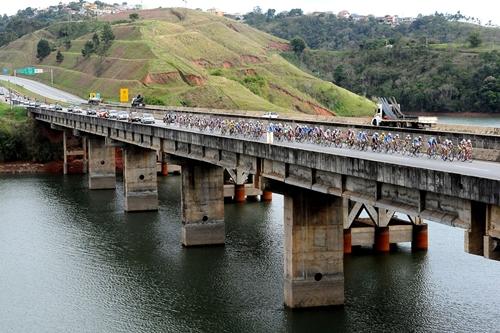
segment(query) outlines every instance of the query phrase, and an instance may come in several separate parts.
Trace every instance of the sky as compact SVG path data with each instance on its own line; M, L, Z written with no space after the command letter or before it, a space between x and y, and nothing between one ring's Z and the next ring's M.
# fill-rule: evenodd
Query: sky
M372 14L378 16L389 14L403 16L416 16L420 14L432 14L437 11L443 13L455 13L460 10L462 14L480 18L483 24L490 20L495 24L500 25L500 0L421 0L351 0L347 1L327 0L275 0L271 1L255 0L186 0L188 8L201 8L205 9L214 7L230 13L245 13L252 10L254 6L259 6L265 10L272 7L280 11L295 8L302 8L304 12L321 11L330 11L337 12L344 9L356 14ZM29 6L37 8L58 4L59 0L18 0L14 1L2 1L0 12L10 15ZM128 0L129 4L138 4L142 3L145 8L168 7L184 6L184 0ZM110 3L120 2L124 0L103 0Z

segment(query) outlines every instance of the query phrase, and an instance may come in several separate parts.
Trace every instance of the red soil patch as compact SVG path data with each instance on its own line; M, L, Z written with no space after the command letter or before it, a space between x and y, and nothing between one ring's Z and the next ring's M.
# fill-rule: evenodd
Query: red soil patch
M255 69L250 68L242 70L243 74L253 76L257 75L257 71L256 73Z
M274 42L271 42L267 45L267 49L272 50L285 51L289 51L291 48L289 44L287 43L278 42L272 41Z
M198 60L194 60L193 63L199 66L204 68L208 68L212 66L212 63L205 59L196 59Z
M234 67L233 66L233 64L229 61L224 61L222 65L224 69L225 68L226 69Z
M259 57L251 55L243 55L242 54L241 59L244 63L253 63L251 64L261 63L262 61Z
M141 81L145 84L166 84L177 81L182 80L181 76L180 76L179 72L167 72L165 73L148 73L144 79Z
M185 79L189 85L200 86L204 85L204 84L206 80L203 78L202 77L191 74L187 74L189 75L184 75Z
M316 115L329 116L335 116L335 113L326 108L319 105L310 101L305 100L299 97L294 95L287 90L274 84L270 84L271 87L291 97L296 101L300 102L307 105L308 106L314 111ZM301 109L299 105L294 105L298 111L306 113L305 112L305 111Z

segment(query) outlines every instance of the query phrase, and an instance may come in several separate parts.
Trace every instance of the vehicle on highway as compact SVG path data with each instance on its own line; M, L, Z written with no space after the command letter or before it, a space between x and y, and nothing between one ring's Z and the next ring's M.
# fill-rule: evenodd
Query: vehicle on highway
M74 107L73 109L73 113L81 114L83 113L83 109L79 107Z
M134 108L143 107L145 107L146 106L144 101L144 97L139 94L135 97L133 98L131 106Z
M87 115L94 115L94 117L97 113L98 112L94 109L88 109L86 112Z
M72 113L75 107L76 109L76 106L75 105L71 105L67 107L67 112Z
M401 113L401 107L394 97L388 99L383 97L380 97L376 112L371 122L372 126L384 126L408 128L421 128L430 127L438 122L436 117L409 116Z
M98 111L97 112L97 116L100 118L109 118L109 114L107 110L100 110Z
M152 114L148 113L144 113L141 118L140 122L143 124L154 124L155 122L155 120Z
M141 122L141 115L137 112L131 112L128 120L130 121L128 122Z
M268 112L266 113L261 117L271 119L276 119L280 116L275 112Z
M62 111L63 109L61 105L57 104L54 105L54 110L58 111Z
M121 111L117 113L117 115L116 119L122 121L128 121L129 119L129 115L127 111Z
M108 118L113 119L117 119L118 111L114 110L110 110L108 113Z

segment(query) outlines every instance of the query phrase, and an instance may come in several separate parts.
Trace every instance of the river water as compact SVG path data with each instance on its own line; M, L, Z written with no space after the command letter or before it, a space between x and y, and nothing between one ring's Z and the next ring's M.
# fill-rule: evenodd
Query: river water
M180 244L180 176L159 178L159 212L125 214L123 210L123 187L119 181L117 191L88 191L85 176L38 176L0 176L0 332L336 332L345 331L368 332L404 331L425 332L492 332L500 330L500 263L464 253L462 230L431 223L429 230L430 250L425 253L412 253L408 244L401 244L396 252L386 255L373 255L368 249L345 258L346 306L319 310L291 311L283 308L283 198L275 194L272 203L225 204L225 212L227 241L225 247L183 248Z

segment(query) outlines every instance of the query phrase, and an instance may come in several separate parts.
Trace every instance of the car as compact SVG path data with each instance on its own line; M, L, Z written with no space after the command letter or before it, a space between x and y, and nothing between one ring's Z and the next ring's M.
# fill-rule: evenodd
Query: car
M35 101L30 101L28 104L29 107L35 107L36 105Z
M83 113L83 110L79 107L74 107L73 109L73 113L75 113L79 114Z
M57 104L54 106L54 109L57 111L62 111L63 109L61 105Z
M154 124L155 122L155 120L152 114L146 113L144 113L141 118L140 122L143 124Z
M271 119L276 119L280 116L275 112L268 112L266 113L261 117Z
M139 113L137 112L131 112L128 119L130 123L131 122L141 122L141 117Z
M97 116L100 118L109 118L109 115L107 110L100 110L98 111L97 112Z
M127 111L121 111L119 112L118 112L117 116L117 120L126 121L128 121L129 117L129 115Z
M117 119L118 111L114 110L110 110L108 113L108 118L111 119Z
M98 112L94 109L88 109L86 112L87 115L94 115L94 117L97 113Z
M74 109L76 106L74 105L70 105L69 107L68 105L67 112L72 113Z

